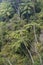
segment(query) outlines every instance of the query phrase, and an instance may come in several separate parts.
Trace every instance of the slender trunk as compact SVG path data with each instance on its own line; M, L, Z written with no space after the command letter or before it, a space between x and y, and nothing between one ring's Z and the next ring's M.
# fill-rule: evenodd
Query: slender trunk
M40 61L40 64L43 65L42 62L41 56L37 50L36 44L38 43L37 37L35 29L35 24L33 27L35 39L35 51L39 57Z
M32 61L32 64L34 65L34 60L30 51L25 44L25 40L24 43L25 47L28 52L28 54L29 54Z
M6 60L9 64L9 65L13 65L12 64L8 58L5 58Z
M40 60L40 64L42 65L42 60L40 55L38 51L37 50L36 45L38 42L36 33L35 26L34 24L33 26L34 33L35 39L35 50L37 54L38 55ZM37 0L32 0L32 1L34 5L34 9L33 7L34 13L34 15L36 19L35 10L35 1Z

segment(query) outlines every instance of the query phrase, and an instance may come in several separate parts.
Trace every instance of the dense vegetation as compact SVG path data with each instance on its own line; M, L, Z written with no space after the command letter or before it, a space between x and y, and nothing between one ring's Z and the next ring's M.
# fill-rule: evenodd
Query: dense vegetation
M43 0L11 0L13 1L7 0L8 1L5 0L4 1L0 3L0 65L43 65L43 41L42 43L40 37L41 31L42 29L43 31Z

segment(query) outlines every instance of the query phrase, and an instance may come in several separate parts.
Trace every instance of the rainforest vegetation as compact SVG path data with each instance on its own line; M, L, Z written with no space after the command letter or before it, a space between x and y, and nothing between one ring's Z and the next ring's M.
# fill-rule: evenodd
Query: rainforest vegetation
M43 0L0 0L0 65L43 65Z

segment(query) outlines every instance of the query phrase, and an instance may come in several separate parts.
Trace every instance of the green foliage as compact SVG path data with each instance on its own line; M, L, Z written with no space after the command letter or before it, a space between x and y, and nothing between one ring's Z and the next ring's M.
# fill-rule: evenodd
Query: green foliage
M40 65L40 61L38 56L36 52L35 53L35 49L34 44L36 43L36 44L37 49L40 54L42 58L43 61L43 43L42 45L39 38L40 38L41 29L43 29L43 1L39 0L35 0L34 4L32 1L24 0L22 0L21 3L19 3L18 7L16 3L15 5L15 0L14 3L6 2L4 2L0 3L0 65L9 65L8 61L6 61L6 57L7 58L11 61L9 62L12 63L12 65L14 65L14 64L17 65L33 65L31 60L30 55L28 52L28 49L30 51L32 56L34 60L34 65ZM35 31L37 38L38 43L37 44L35 41L34 28L33 28L35 25ZM18 8L19 10L19 14L17 14ZM34 9L35 7L35 11L34 13ZM17 7L17 12L16 10Z
M3 21L7 19L9 17L11 17L14 12L14 9L13 9L11 4L8 2L9 3L5 2L6 3L2 2L4 3L0 3L0 20L4 20Z
M27 19L27 21L28 21L30 17L33 13L33 8L34 6L32 2L27 2L29 3L24 3L22 4L21 2L20 12L21 10L21 17L24 17L22 18Z

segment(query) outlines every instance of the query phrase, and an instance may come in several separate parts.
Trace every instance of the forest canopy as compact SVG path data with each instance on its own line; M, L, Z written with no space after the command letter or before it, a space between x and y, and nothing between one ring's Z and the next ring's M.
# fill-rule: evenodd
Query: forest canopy
M0 65L43 65L43 0L1 0L3 1L0 0Z

